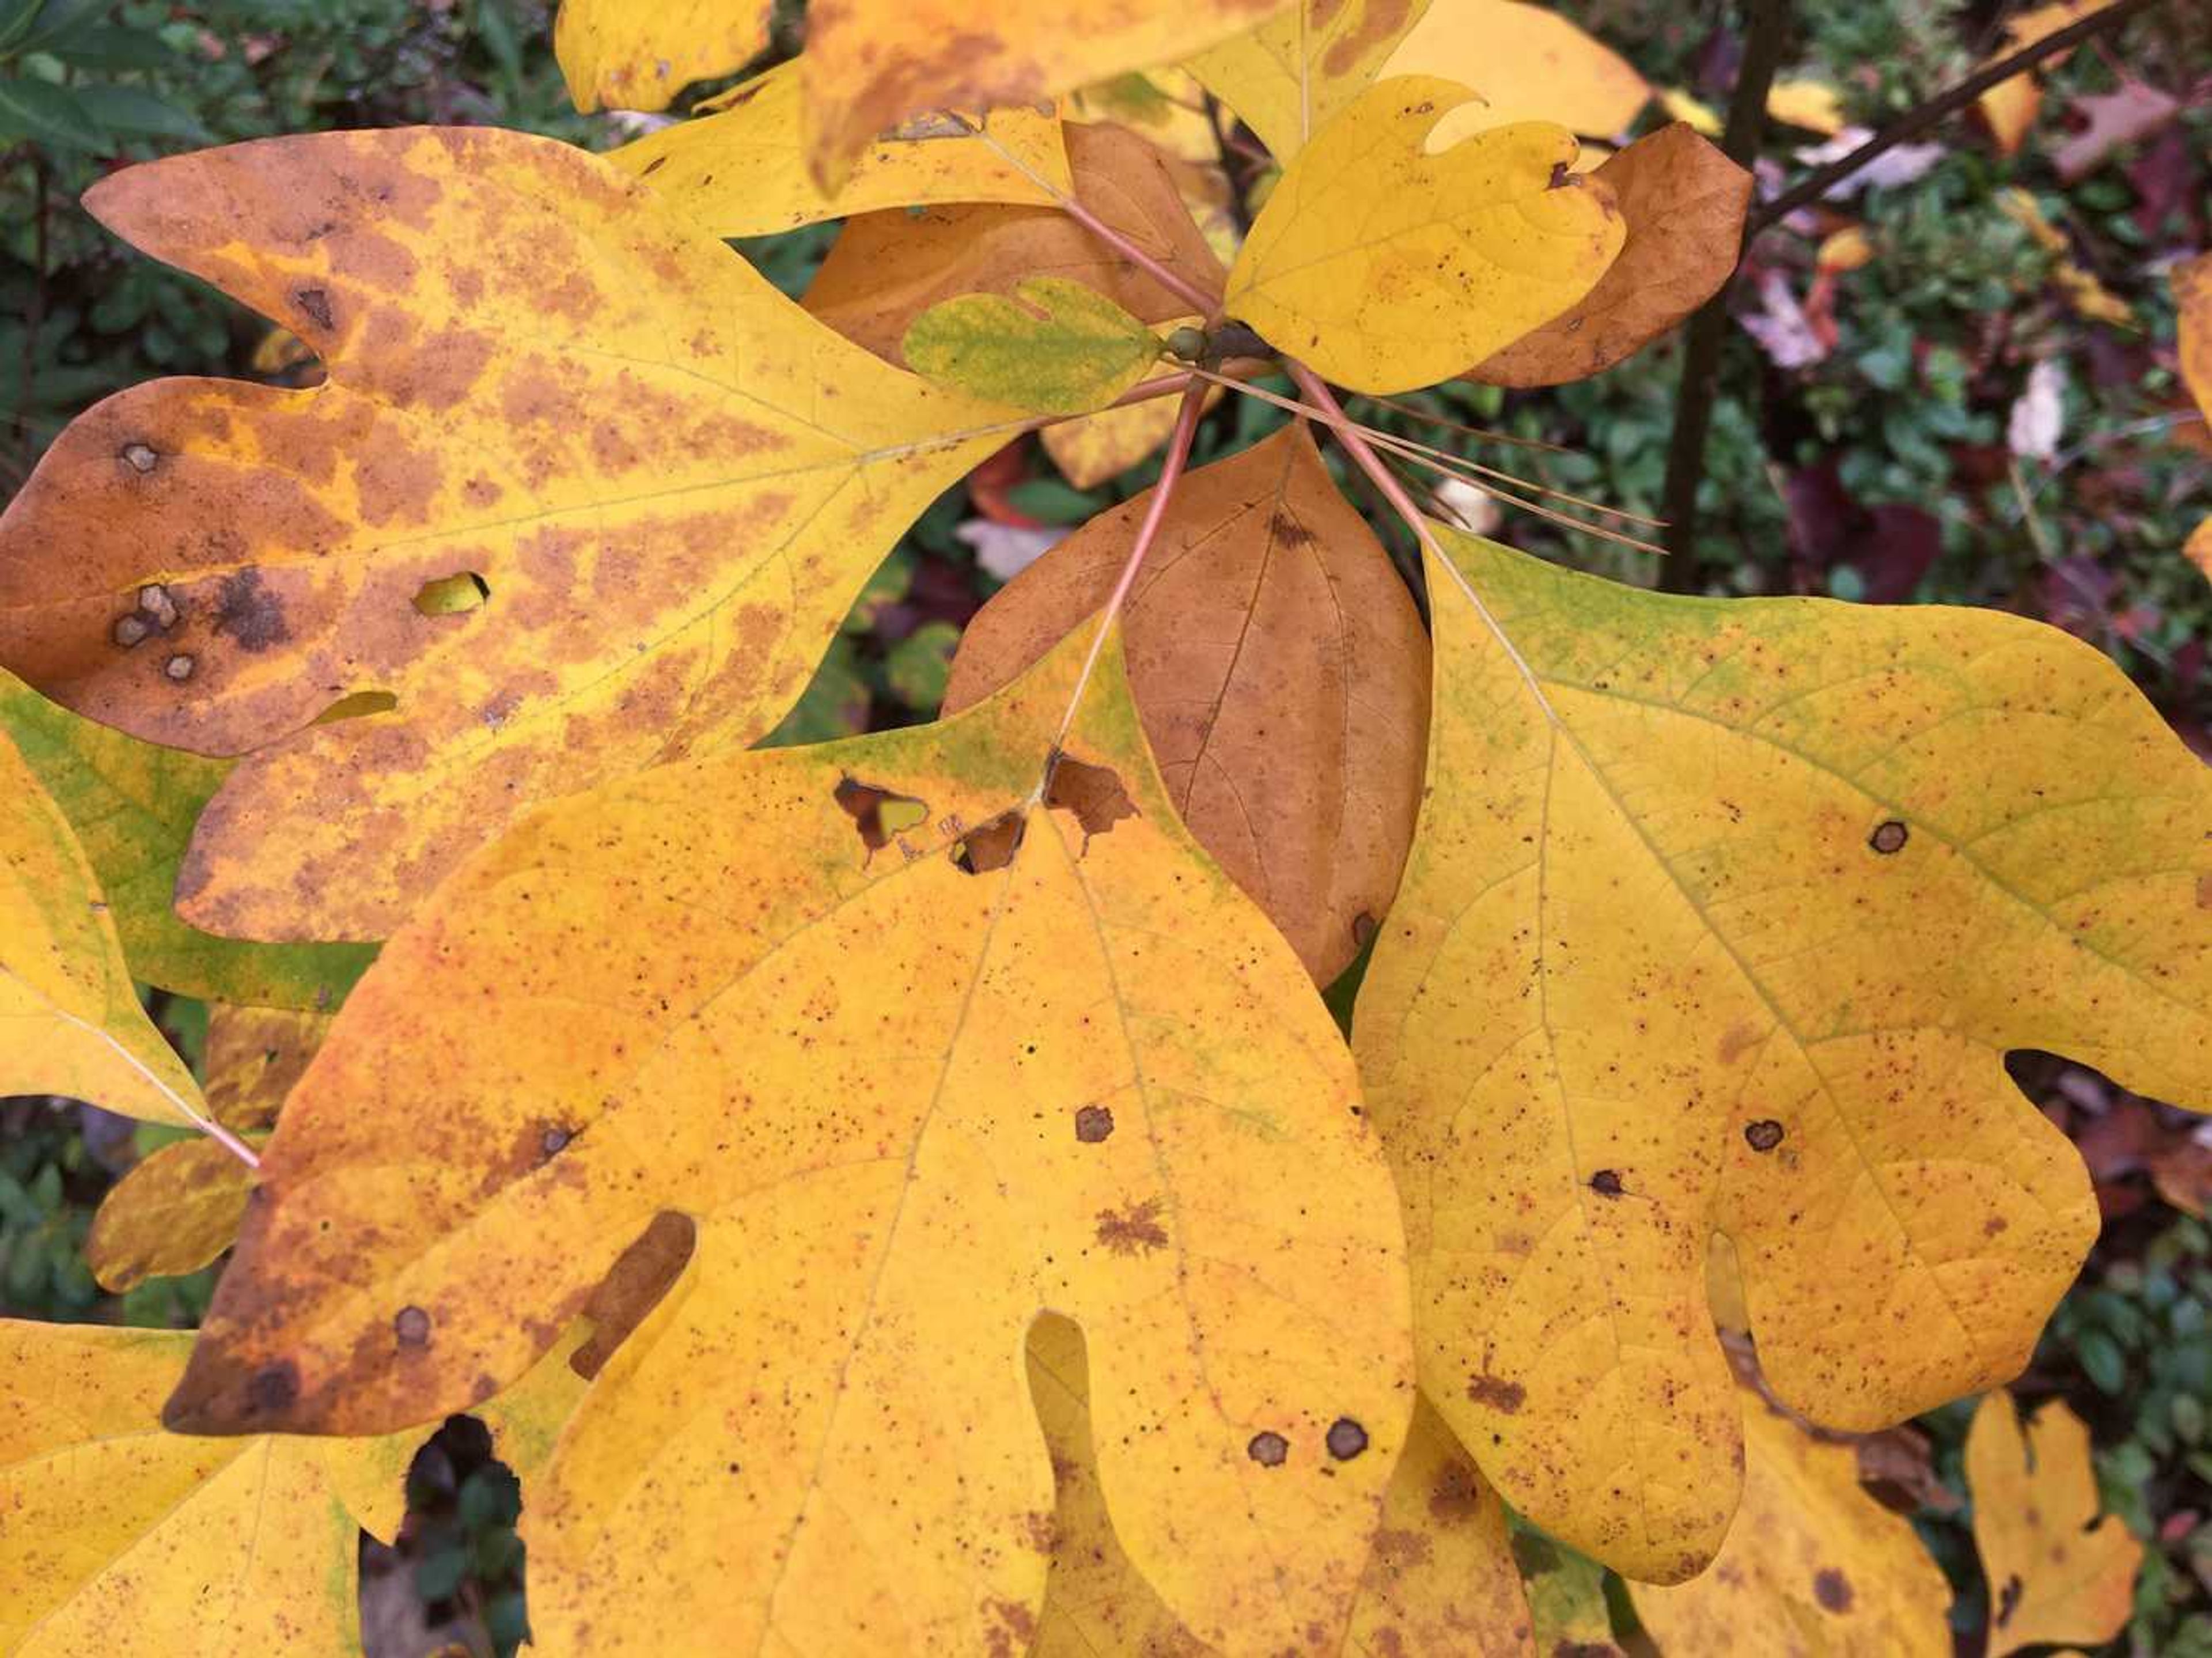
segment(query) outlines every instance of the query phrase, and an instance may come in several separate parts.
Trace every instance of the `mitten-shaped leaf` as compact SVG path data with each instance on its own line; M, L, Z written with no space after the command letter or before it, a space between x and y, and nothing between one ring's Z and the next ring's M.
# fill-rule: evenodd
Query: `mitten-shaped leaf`
M1751 174L1679 121L1644 137L1608 158L1592 176L1612 190L1627 231L1619 256L1586 296L1565 312L1467 372L1466 379L1516 387L1547 385L1587 377L1616 364L1680 323L1722 288L1735 270L1753 185Z
M718 99L714 112L667 126L608 154L608 162L646 180L672 208L720 237L771 234L834 216L932 203L973 202L1048 204L1071 184L1058 115L1021 105L972 115L929 114L873 137L834 196L821 190L804 162L799 62L780 65Z
M1948 1615L1952 1590L1909 1520L1883 1507L1860 1485L1858 1453L1851 1444L1822 1442L1746 1389L1744 1393L1745 1472L1742 1499L1724 1546L1703 1575L1676 1587L1632 1586L1636 1612L1663 1654L1732 1653L1749 1658L1793 1658L1815 1652L1843 1658L1948 1658L1953 1649Z
M1430 0L1298 0L1272 18L1191 59L1186 67L1260 137L1277 161L1286 165L1337 111L1370 84L1395 49L1431 8ZM1445 0L1444 10L1455 9L1453 0Z
M1453 112L1451 131L1457 134L1528 120L1553 121L1579 134L1610 139L1626 131L1650 96L1650 88L1630 64L1551 6L1515 0L1447 0L1432 5L1384 64L1382 76L1428 75L1472 88L1480 99Z
M811 321L716 240L659 207L649 190L574 149L508 132L420 129L262 141L128 169L90 192L91 210L133 240L290 325L325 355L331 377L312 392L173 379L110 398L59 439L0 525L0 656L43 690L104 722L202 752L247 752L200 821L179 884L180 912L210 928L267 938L380 938L441 872L526 805L711 743L751 741L782 716L866 574L914 513L1005 435L949 436L995 416L895 373ZM325 708L364 691L396 700L385 711L314 724ZM471 577L483 602L459 610L424 598Z
M2027 1046L2071 1054L2142 1090L2185 1104L2212 1101L2212 786L2207 773L2105 658L2055 630L1992 612L1666 598L1560 571L1488 543L1439 530L1451 562L1431 561L1437 655L1427 800L1356 1011L1361 1072L1406 1197L1425 1387L1515 1507L1632 1576L1679 1582L1711 1558L1735 1505L1741 1410L1705 1306L1708 1237L1732 1238L1763 1368L1778 1396L1819 1423L1871 1430L2015 1373L2097 1230L2097 1207L2076 1153L2005 1076L2004 1052Z
M1427 722L1428 644L1411 598L1368 526L1337 491L1304 426L1291 427L1243 453L1186 476L1129 599L1124 624L1132 689L1171 799L1194 834L1291 942L1317 982L1329 982L1352 958L1391 903L1419 805ZM945 700L948 710L965 707L1023 671L1104 604L1152 497L1149 491L1094 520L1021 574L973 619L963 638Z
M2023 1648L2055 1644L2096 1647L2115 1638L2127 1625L2144 1548L2116 1515L2102 1515L2087 1429L2063 1400L2051 1400L2022 1422L2010 1393L1998 1389L1982 1400L1968 1431L1964 1464L1973 1504L1973 1532L1989 1589L1990 1624L1987 1652L1996 1658Z
M374 955L374 946L358 944L264 945L216 937L185 924L173 910L173 889L193 827L231 768L230 762L147 743L70 713L0 669L0 726L72 826L109 908L131 976L181 994L254 1006L304 1009L334 1007Z
M1148 325L1185 318L1190 301L1168 289L1060 210L994 206L954 206L860 214L845 225L804 299L810 313L884 360L899 364L902 339L914 318L942 300L972 293L1011 293L1018 282L1041 273L1091 287ZM1183 204L1170 159L1143 138L1116 126L1071 124L1065 129L1073 194L1085 207L1159 263L1206 292L1219 292L1224 271Z
M1495 1658L1534 1653L1526 1600L1508 1544L1504 1509L1432 1411L1417 1400L1402 1453L1391 1476L1357 1597L1340 1631L1309 1631L1298 1651L1389 1655L1450 1654L1461 1658ZM1050 1522L1051 1570L1031 1658L1206 1658L1216 1650L1185 1630L1133 1564L1116 1538L1100 1480L1084 1340L1074 1324L1055 1317L1041 1320L1030 1332L1028 1357L1030 1383L1057 1480L1056 1506ZM1340 1424L1328 1446L1340 1462L1372 1454L1361 1430Z
M1053 5L1001 4L979 8L969 0L817 0L808 9L807 50L801 59L811 165L826 189L834 187L874 136L927 110L1030 104L1129 71L1171 62L1224 39L1279 9L1284 0L1060 0Z
M1012 296L972 293L941 301L918 315L905 331L901 353L908 367L933 382L965 394L1036 412L1076 413L1102 408L1135 384L1160 355L1160 342L1145 325L1104 295L1076 282L1054 276L1032 276L1016 283Z
M159 1404L184 1365L190 1333L0 1321L0 1369L9 1376L9 1406L0 1416L0 1649L21 1658L75 1658L88 1653L327 1654L359 1650L356 1562L363 1524L389 1538L397 1480L381 1513L356 1513L339 1495L365 1483L353 1465L403 1469L411 1445L263 1437L222 1440L173 1436L160 1425Z
M648 6L629 0L562 0L555 27L555 52L576 108L586 112L600 108L651 111L664 109L690 82L730 74L759 55L769 45L774 0L655 0Z
M1413 1397L1400 1223L1343 1048L1296 959L1181 827L1109 649L1066 731L1087 635L991 701L942 724L815 748L730 753L679 764L542 810L451 878L362 981L286 1108L240 1245L170 1415L197 1430L357 1430L435 1418L521 1371L660 1212L691 1217L696 1239L683 1278L600 1369L532 1509L532 1621L558 1649L988 1650L1038 1612L1054 1488L1024 1377L1028 1326L1048 1307L1077 1320L1090 1339L1103 1472L1122 1542L1184 1624L1233 1652L1279 1650L1316 1620L1333 1628L1354 1588ZM1371 1448L1348 1460L1329 1448L1340 1420L1356 1424ZM418 1074L441 1078L434 1111L415 1101Z
M1404 77L1377 83L1349 105L1306 146L1268 197L1230 275L1225 302L1229 312L1326 378L1364 392L1388 394L1444 380L1530 331L1582 299L1616 257L1626 232L1607 186L1568 172L1579 148L1566 129L1533 122L1480 133L1431 154L1431 131L1474 96L1465 87L1429 77Z
M0 732L0 1093L64 1095L149 1121L201 1123L198 1085L142 1009L100 888L72 829L10 739Z

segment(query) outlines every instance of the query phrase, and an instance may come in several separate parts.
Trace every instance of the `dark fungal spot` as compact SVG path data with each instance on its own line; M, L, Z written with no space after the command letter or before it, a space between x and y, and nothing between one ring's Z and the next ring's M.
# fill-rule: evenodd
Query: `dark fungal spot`
M1277 511L1270 520L1270 535L1275 544L1286 548L1301 548L1310 544L1316 539L1313 533L1286 512Z
M1854 1595L1849 1580L1842 1571L1834 1568L1824 1568L1814 1574L1814 1592L1818 1603L1829 1612L1839 1614L1848 1612L1853 1604Z
M1350 1418L1340 1418L1328 1428L1325 1439L1326 1448L1332 1457L1340 1461L1350 1461L1361 1454L1368 1448L1369 1437L1362 1424Z
M319 288L306 288L295 291L293 296L294 302L303 314L319 329L329 331L333 326L333 316L327 291Z
M272 1363L255 1371L246 1385L246 1403L250 1413L277 1412L287 1408L296 1400L300 1391L296 1365L288 1360Z
M2001 1629L2008 1623L2017 1609L2024 1592L2023 1581L2016 1573L2008 1576L2001 1590L1994 1621L1995 1626Z
M574 1137L572 1130L558 1125L546 1127L541 1137L541 1146L544 1154L549 1157L557 1154L568 1145Z
M427 1311L418 1306L410 1305L401 1309L392 1320L395 1335L401 1346L419 1347L428 1345L431 1330L432 1321Z
M1248 1454L1252 1460L1264 1467L1280 1467L1286 1461L1289 1448L1287 1440L1281 1434L1270 1430L1264 1430L1254 1436L1248 1444Z
M1159 1221L1164 1202L1156 1196L1130 1205L1125 1212L1102 1210L1097 1213L1095 1236L1097 1242L1115 1254L1136 1255L1166 1247L1170 1238Z
M1591 1176L1589 1183L1591 1189L1601 1195L1613 1198L1624 1195L1625 1189L1620 1175L1615 1169L1599 1169Z
M668 157L665 155L654 157L641 171L641 176L648 177L667 164Z
M1084 1144L1097 1144L1108 1139L1114 1131L1115 1123L1110 1109L1096 1104L1081 1107L1075 1114L1074 1124L1077 1140Z
M1883 822L1875 829L1869 839L1868 845L1878 853L1885 855L1894 854L1906 844L1909 835L1907 826L1899 820L1891 819Z
M245 650L256 653L288 641L291 637L283 604L264 582L258 568L249 567L224 578L219 586L214 629L232 638Z
M1517 1413L1525 1400L1527 1389L1521 1384L1485 1373L1470 1381L1467 1392L1470 1401L1487 1406L1504 1414Z
M158 452L143 441L133 441L125 445L118 452L118 459L140 474L150 473L155 467L160 459Z
M1745 1139L1753 1151L1764 1153L1774 1150L1784 1139L1785 1133L1783 1125L1778 1121L1767 1119L1756 1121L1747 1125L1744 1131Z

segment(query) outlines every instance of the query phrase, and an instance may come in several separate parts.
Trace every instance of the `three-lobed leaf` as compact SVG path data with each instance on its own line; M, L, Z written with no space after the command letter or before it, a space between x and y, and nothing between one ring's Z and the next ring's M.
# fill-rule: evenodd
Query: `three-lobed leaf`
M1626 232L1607 186L1568 172L1579 147L1566 129L1533 122L1477 133L1434 154L1427 147L1432 131L1474 94L1453 82L1418 76L1382 81L1360 94L1309 143L1269 196L1229 276L1226 309L1326 379L1374 394L1405 391L1451 377L1558 315L1585 295L1617 256Z
M879 556L930 498L1006 436L1004 416L899 374L806 318L719 241L660 206L649 190L577 150L511 132L421 129L269 140L130 168L90 192L93 211L135 241L293 325L330 363L330 380L307 392L204 380L164 380L108 398L62 435L0 524L0 659L66 704L145 738L206 752L246 752L200 819L178 884L179 913L211 930L272 938L381 938L441 874L530 804L703 747L757 739L781 719ZM426 586L473 576L483 602L465 610L416 603ZM389 700L382 710L321 724L316 716L368 692Z
M1516 1509L1629 1575L1663 1582L1692 1576L1717 1550L1735 1506L1741 1411L1705 1306L1708 1238L1733 1240L1762 1363L1778 1394L1817 1422L1873 1429L2015 1373L2096 1231L2097 1206L2075 1151L2008 1080L2004 1052L2027 1046L2072 1054L2142 1090L2187 1105L2212 1099L2212 956L2204 929L2212 780L2108 660L2056 631L1996 613L1664 598L1552 568L1495 545L1439 530L1450 559L1430 561L1437 652L1426 799L1406 873L1358 999L1354 1046L1407 1207L1424 1387Z
M532 1618L549 1643L588 1646L617 1627L646 1648L777 1641L798 1650L988 1649L1039 1609L1053 1486L1022 1375L1028 1326L1048 1308L1076 1319L1090 1339L1104 1478L1122 1541L1184 1624L1232 1652L1276 1649L1352 1594L1412 1401L1401 1227L1346 1052L1293 956L1181 828L1109 650L1063 733L1088 636L1079 636L1006 692L944 724L811 749L734 753L674 765L541 811L453 877L380 957L287 1106L238 1250L170 1415L193 1429L368 1430L460 1408L525 1368L662 1211L694 1217L696 1246L678 1284L598 1374L533 1503ZM416 1074L441 1079L434 1110L416 1100Z

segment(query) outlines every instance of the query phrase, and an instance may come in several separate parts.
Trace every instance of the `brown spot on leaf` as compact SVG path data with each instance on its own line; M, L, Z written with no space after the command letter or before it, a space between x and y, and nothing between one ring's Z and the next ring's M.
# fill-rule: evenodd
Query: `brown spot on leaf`
M317 328L327 331L334 327L333 315L327 291L319 288L305 288L295 291L292 297L296 307Z
M232 637L244 651L257 653L290 640L291 636L282 601L265 584L258 568L249 567L224 578L219 586L214 629Z
M1847 1577L1840 1570L1831 1567L1820 1569L1814 1576L1814 1594L1819 1604L1828 1612L1840 1614L1849 1611L1854 1601L1853 1590Z
M1110 1109L1096 1104L1081 1107L1076 1113L1074 1121L1076 1136L1079 1143L1094 1144L1103 1142L1112 1134L1115 1124Z
M419 1306L410 1305L402 1309L393 1318L394 1335L403 1347L421 1347L428 1345L432 1327L432 1320L427 1311Z
M1475 1377L1468 1386L1468 1397L1474 1402L1484 1405L1506 1414L1516 1413L1526 1400L1526 1390L1523 1385L1485 1373Z
M832 795L837 804L852 819L869 855L888 845L897 832L927 818L927 810L925 802L845 776L835 786Z
M2001 1629L2004 1627L2016 1611L2024 1593L2024 1582L2017 1574L2009 1575L2001 1589L1994 1620L1995 1627Z
M252 1374L246 1387L246 1402L250 1414L274 1413L287 1409L297 1400L300 1389L297 1366L289 1360L283 1360L264 1365Z
M130 648L143 641L151 630L143 617L134 612L118 619L113 625L112 635L115 643L124 648Z
M1474 1517L1480 1512L1482 1487L1471 1464L1456 1460L1448 1462L1437 1477L1427 1502L1431 1515L1441 1524L1455 1524Z
M1158 1220L1164 1200L1154 1196L1133 1204L1124 1212L1101 1210L1097 1216L1096 1240L1115 1254L1133 1255L1165 1247L1170 1238Z
M988 1635L988 1649L992 1658L1014 1658L1029 1651L1036 1640L1036 1621L1034 1614L1025 1606L1003 1600L987 1601L985 1609L997 1620Z
M1263 1467L1274 1467L1282 1466L1287 1460L1289 1446L1284 1436L1273 1430L1264 1430L1255 1435L1248 1443L1247 1451L1251 1460Z
M1753 1151L1764 1153L1773 1150L1781 1144L1785 1136L1784 1126L1776 1120L1764 1119L1753 1121L1745 1127L1744 1135L1747 1142Z
M1616 1198L1625 1194L1625 1188L1620 1174L1616 1170L1607 1169L1598 1170L1591 1176L1589 1183L1591 1189L1602 1196Z
M2209 872L2198 877L2196 890L2196 899L2198 908L2212 909L2212 872Z
M1326 1448L1332 1457L1340 1461L1349 1461L1359 1455L1369 1447L1369 1437L1362 1424L1350 1418L1340 1418L1329 1427L1325 1438Z
M1287 513L1278 511L1272 517L1269 526L1271 538L1276 545L1286 548L1300 548L1311 544L1315 538L1313 533Z
M1071 811L1083 830L1085 847L1091 837L1109 832L1116 822L1139 815L1118 775L1109 768L1089 764L1060 753L1054 756L1044 799L1048 808Z
M569 1356L570 1370L586 1379L594 1378L625 1339L659 1303L687 1267L696 1246L696 1225L690 1217L672 1211L659 1213L587 1297L583 1311L593 1326L591 1336Z
M1905 845L1909 837L1908 828L1901 820L1884 820L1870 835L1868 844L1876 853L1886 855L1895 853Z
M1012 864L1026 832L1026 815L1014 808L976 828L956 844L951 852L952 862L965 873L977 875L1002 869Z
M1761 1042L1762 1033L1753 1021L1745 1020L1735 1023L1722 1035L1717 1055L1722 1064L1732 1064Z
M1057 1528L1055 1516L1048 1511L1031 1510L1024 1516L1023 1524L1024 1540L1031 1549L1039 1553L1048 1556L1052 1553L1057 1540Z

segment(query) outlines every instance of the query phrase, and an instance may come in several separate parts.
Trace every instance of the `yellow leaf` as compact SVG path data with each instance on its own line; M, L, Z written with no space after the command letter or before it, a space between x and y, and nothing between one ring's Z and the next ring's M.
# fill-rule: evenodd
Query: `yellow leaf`
M944 299L971 293L1005 293L1040 271L1087 284L1147 324L1185 318L1190 303L1122 258L1068 215L1058 210L980 205L877 212L857 216L845 224L804 299L810 314L887 361L899 364L902 337L915 316ZM1073 125L1066 130L1073 193L1085 206L1166 267L1208 293L1220 290L1224 270L1191 218L1177 186L1176 162L1140 137L1117 126Z
M329 1016L290 1011L217 1005L210 1011L203 1066L208 1104L217 1121L240 1132L272 1127L283 1101L319 1048L330 1027Z
M2051 1400L2022 1423L2011 1394L2000 1389L1982 1400L1968 1431L1964 1458L1967 1483L1973 1499L1972 1527L1988 1587L1990 1621L1988 1655L1998 1658L2023 1647L2058 1643L2097 1647L2121 1634L2128 1621L2144 1548L2117 1515L2101 1514L2087 1427L2061 1400Z
M101 1287L114 1294L125 1293L149 1278L193 1272L214 1260L234 1242L252 1185L252 1171L227 1148L210 1139L195 1139L160 1146L131 1169L102 1199L84 1244L85 1260Z
M1576 157L1577 142L1566 130L1534 122L1478 134L1438 154L1426 149L1433 129L1470 95L1464 88L1425 77L1386 81L1362 94L1309 143L1267 201L1231 274L1225 303L1231 313L1330 380L1376 394L1403 391L1449 378L1558 315L1584 296L1620 252L1626 229L1606 186L1565 173Z
M2178 354L2184 382L2207 421L2212 421L2212 252L2172 266L2169 277L2176 304ZM2212 516L2200 522L2185 546L2185 555L2212 580Z
M844 185L832 196L816 185L802 155L800 64L782 64L735 90L715 112L666 127L608 154L608 162L648 183L669 206L721 238L769 234L835 216L911 205L970 202L1050 204L1071 183L1058 116L1024 106L998 109L968 118L943 114L924 117L874 137L856 160Z
M2212 953L2203 921L2212 888L2209 774L2105 657L2055 630L1995 612L1662 597L1556 569L1493 544L1438 530L1454 562L1431 562L1436 665L1426 797L1412 854L1358 999L1354 1036L1370 1109L1401 1174L1425 1388L1515 1508L1627 1575L1666 1582L1693 1576L1717 1549L1735 1505L1741 1408L1706 1307L1707 1239L1733 1239L1762 1364L1778 1395L1818 1423L1874 1429L2016 1373L2097 1230L2097 1206L2076 1153L2006 1077L2003 1053L2032 1047L2071 1055L2149 1095L2187 1104L2212 1102Z
M1403 1452L1390 1479L1356 1600L1343 1626L1307 1632L1303 1651L1474 1658L1534 1653L1520 1579L1507 1548L1504 1509L1425 1403L1417 1401ZM1055 1509L1042 1527L1052 1554L1045 1600L1030 1658L1206 1658L1214 1651L1181 1625L1122 1550L1108 1510L1092 1430L1085 1342L1079 1328L1065 1318L1048 1315L1031 1328L1028 1348L1029 1379L1057 1481Z
M1430 0L1298 0L1277 15L1191 59L1186 67L1260 137L1277 161L1286 165L1337 111L1370 84L1399 43L1430 9Z
M1775 120L1828 137L1838 135L1847 123L1839 89L1827 82L1811 78L1784 79L1776 81L1771 87L1766 101L1766 113Z
M1126 126L1170 155L1199 167L1215 170L1222 158L1221 137L1206 108L1206 88L1185 70L1156 69L1145 73L1130 73L1079 88L1069 95L1072 113L1091 122L1113 122Z
M1587 136L1610 138L1626 131L1650 95L1650 88L1626 62L1550 7L1514 0L1444 0L1435 4L1388 59L1382 76L1417 76L1444 79L1474 89L1480 102L1456 109L1441 142L1486 128L1530 120L1551 121Z
M1525 387L1583 378L1615 365L1680 322L1723 288L1735 270L1753 187L1752 176L1682 123L1673 123L1612 156L1592 176L1612 191L1626 233L1618 257L1580 302L1479 364L1465 377L1492 384Z
M1136 385L1161 355L1161 342L1144 324L1107 297L1079 282L1055 276L1029 276L1016 282L1011 295L972 293L941 301L908 323L900 351L908 367L950 390L1034 412L1075 414L1102 408Z
M1183 1623L1234 1652L1277 1649L1350 1596L1412 1401L1401 1227L1344 1048L1293 956L1188 836L1150 760L1113 648L1068 720L1087 632L995 698L945 723L812 748L728 752L669 767L543 810L448 881L386 950L287 1105L257 1200L170 1416L192 1429L358 1430L460 1408L527 1367L656 1214L674 1209L696 1223L687 1288L659 1303L595 1378L532 1504L532 1621L551 1648L587 1649L616 1628L639 1649L983 1650L1036 1615L1047 1566L1030 1517L1050 1513L1053 1483L1022 1376L1027 1327L1048 1307L1082 1324L1097 1370L1105 1478L1123 1543ZM1297 1479L1254 1455L1263 1436L1279 1436ZM1347 1457L1340 1418L1359 1425L1370 1449Z
M733 72L760 54L769 45L773 0L657 0L647 6L632 0L562 0L555 27L555 52L576 108L587 112L602 108L661 111L688 83Z
M1710 106L1681 88L1661 88L1656 94L1664 110L1670 118L1687 124L1701 136L1716 141L1723 136L1725 127L1720 117Z
M1816 264L1820 270L1845 272L1864 267L1875 257L1873 245L1863 224L1851 224L1832 233L1821 240L1816 251Z
M1039 435L1042 445L1066 480L1079 489L1089 489L1115 478L1158 451L1170 435L1178 410L1174 398L1156 398L1106 410L1046 428ZM1218 402L1224 389L1210 387L1206 402L1208 409Z
M0 1321L0 1368L9 1376L10 1407L0 1418L0 1649L21 1658L71 1658L90 1653L331 1654L359 1650L356 1565L361 1524L337 1495L337 1471L370 1446L298 1438L191 1439L161 1430L159 1402L183 1368L191 1333Z
M1885 1508L1861 1488L1858 1455L1853 1445L1820 1441L1746 1388L1743 1392L1746 1465L1742 1503L1720 1553L1702 1576L1674 1588L1632 1585L1635 1611L1662 1653L1727 1653L1747 1658L1796 1658L1815 1653L1838 1658L1948 1658L1953 1649L1947 1613L1952 1590L1908 1519Z
M198 1089L185 1066L142 1010L100 889L68 821L46 794L11 738L0 732L0 1093L63 1095L145 1120L196 1125L202 1121Z
M1030 104L1117 75L1182 59L1241 31L1281 8L1285 0L1059 0L1054 5L1000 4L979 8L973 0L844 0L811 9L803 68L810 166L826 189L835 186L874 135L929 109Z
M2033 128L2041 104L2041 88L2037 75L2058 66L2070 53L2070 50L2044 60L2034 70L2023 71L1986 89L1977 98L1977 110L1990 130L2000 154L2009 156L2017 153ZM2005 46L1986 62L1993 64L2105 9L2112 0L2057 0L2009 17L2004 25Z
M230 769L228 762L148 744L67 712L0 669L0 731L9 737L74 829L110 910L131 976L184 995L212 1000L286 1007L334 1007L374 955L374 947L355 944L268 945L220 938L186 926L171 908L176 878L197 819ZM165 587L143 592L132 623L158 632L161 615L175 620Z
M0 659L80 712L157 741L211 752L246 752L200 820L178 885L180 914L215 932L273 938L381 938L443 872L528 805L705 746L746 743L772 729L799 690L866 575L915 513L1006 436L1000 416L895 373L811 322L718 240L660 208L648 190L577 150L509 131L416 129L318 135L240 145L129 168L90 191L89 207L137 243L304 331L330 362L331 380L307 392L189 379L159 381L110 398L68 428L0 522ZM424 615L414 601L425 585L468 573L483 578L486 602L460 614ZM117 598L161 582L174 626L125 635ZM368 689L395 698L388 711L314 724L331 701Z
M1292 426L1237 455L1186 475L1130 597L1124 617L1133 691L1174 805L1200 843L1287 937L1316 982L1328 984L1348 965L1390 905L1419 798L1428 703L1428 644L1411 597L1372 531L1338 491L1306 430ZM1091 521L1018 575L975 616L963 636L944 700L948 713L969 706L1028 668L1105 603L1153 496L1149 490Z

